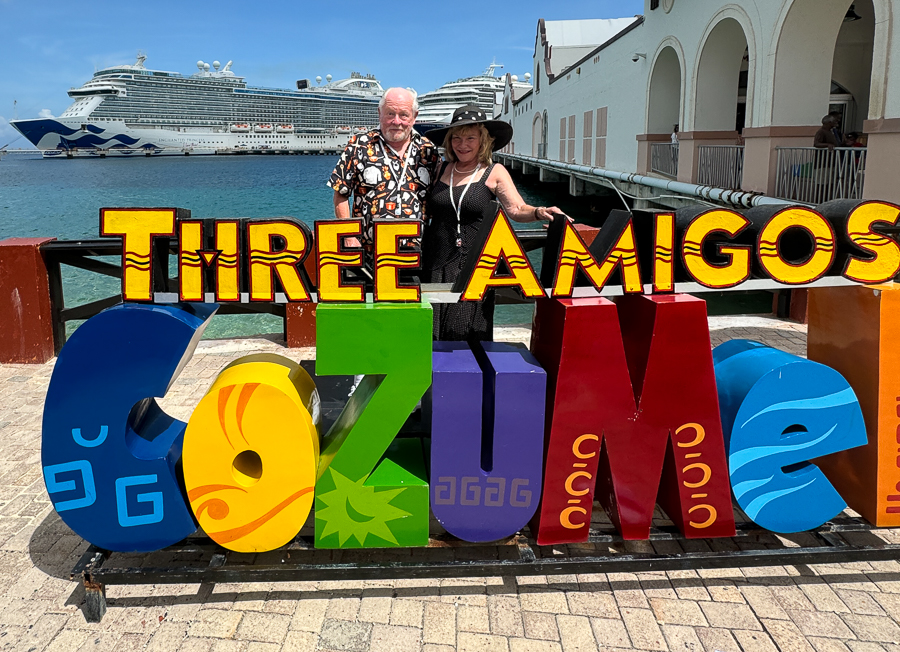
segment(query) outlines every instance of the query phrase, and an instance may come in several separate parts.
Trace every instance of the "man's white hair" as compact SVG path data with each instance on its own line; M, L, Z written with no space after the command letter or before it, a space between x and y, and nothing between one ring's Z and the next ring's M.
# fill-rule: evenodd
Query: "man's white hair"
M419 108L417 97L417 92L411 88L392 87L387 89L381 98L378 105L379 114L385 103L388 94L392 91L403 91L409 93L412 97L412 107L414 112L418 112Z

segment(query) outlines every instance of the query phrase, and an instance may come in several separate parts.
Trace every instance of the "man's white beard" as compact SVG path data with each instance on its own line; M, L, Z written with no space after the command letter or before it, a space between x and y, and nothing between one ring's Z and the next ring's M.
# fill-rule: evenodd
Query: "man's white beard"
M411 129L408 130L404 129L403 130L397 129L391 129L384 134L390 143L403 143L410 137L411 133Z

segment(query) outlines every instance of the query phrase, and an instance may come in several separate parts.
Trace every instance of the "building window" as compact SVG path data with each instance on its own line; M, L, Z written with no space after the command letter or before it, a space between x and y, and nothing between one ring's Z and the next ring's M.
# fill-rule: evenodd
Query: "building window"
M607 130L608 116L608 107L601 107L596 110L596 124L595 137L594 160L594 165L598 167L606 167L606 161Z
M567 118L560 118L560 129L559 152L559 161L566 161L567 128Z
M653 10L658 9L659 5L659 0L650 0L650 10Z
M582 165L591 165L591 157L593 146L593 135L594 110L584 112L583 116L582 161Z
M575 162L575 114L568 117L568 148L566 162Z

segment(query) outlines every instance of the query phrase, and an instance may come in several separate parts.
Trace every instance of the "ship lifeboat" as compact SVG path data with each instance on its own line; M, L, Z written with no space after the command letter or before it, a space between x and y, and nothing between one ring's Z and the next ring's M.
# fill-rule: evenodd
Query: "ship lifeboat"
M294 133L294 128L292 124L280 124L276 126L276 133Z
M230 131L237 133L246 133L250 131L250 125L246 123L235 123L230 125Z
M339 126L334 128L334 133L339 134L349 134L351 131L350 127L346 126Z
M269 133L273 131L273 126L268 123L261 123L254 126L254 131L260 133Z

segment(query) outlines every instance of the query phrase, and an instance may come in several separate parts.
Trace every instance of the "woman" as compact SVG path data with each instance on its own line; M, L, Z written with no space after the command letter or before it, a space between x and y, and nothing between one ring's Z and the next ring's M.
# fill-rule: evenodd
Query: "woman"
M534 207L525 203L503 165L492 162L491 154L510 142L513 131L510 125L502 121L490 120L480 108L470 104L456 109L449 127L431 130L425 135L436 145L444 147L446 160L440 169L427 202L427 221L423 238L423 281L433 283L453 283L457 278L481 225L483 210L490 201L499 200L508 216L519 223L552 219L555 213L562 213L555 207ZM492 341L494 302L493 292L489 292L483 302L462 302L451 304L434 304L433 339L447 341Z

